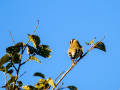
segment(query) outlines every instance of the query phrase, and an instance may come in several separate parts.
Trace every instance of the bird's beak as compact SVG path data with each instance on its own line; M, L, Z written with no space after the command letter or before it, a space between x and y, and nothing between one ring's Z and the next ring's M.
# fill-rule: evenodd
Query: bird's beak
M67 44L70 45L70 44L71 43Z

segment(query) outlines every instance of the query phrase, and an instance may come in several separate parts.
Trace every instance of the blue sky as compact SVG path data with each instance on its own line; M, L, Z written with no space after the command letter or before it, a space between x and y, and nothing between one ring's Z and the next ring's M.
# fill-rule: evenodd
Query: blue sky
M32 75L36 72L40 72L44 74L46 79L49 77L55 79L62 71L66 71L72 65L71 59L67 56L67 51L69 47L68 43L69 43L71 39L77 39L84 48L84 54L90 47L85 44L85 42L90 42L88 41L92 40L95 36L96 38L95 42L99 41L104 35L105 37L103 41L106 47L106 52L96 49L94 49L87 54L68 74L60 83L64 83L63 86L64 87L68 85L72 85L76 86L80 90L120 90L120 68L119 49L120 41L119 43L120 37L120 0L22 0L18 1L12 0L0 0L0 29L1 33L0 38L1 45L0 50L1 50L0 54L0 58L6 54L6 48L14 45L12 41L10 36L9 31L10 30L14 39L15 43L23 41L27 44L28 38L27 34L32 34L37 23L37 20L41 20L35 34L39 36L41 40L41 44L49 45L52 50L51 54L51 58L44 58L38 55L37 57L42 63L42 65L34 61L30 61L21 67L19 75L20 75L26 71L26 72L19 80L23 81L23 85L34 85L41 78ZM0 87L4 85L5 79L4 74L0 71ZM23 57L23 61L29 58L25 51L25 53ZM28 43L31 45L33 43ZM14 73L15 75L15 70ZM64 89L67 90L69 89Z

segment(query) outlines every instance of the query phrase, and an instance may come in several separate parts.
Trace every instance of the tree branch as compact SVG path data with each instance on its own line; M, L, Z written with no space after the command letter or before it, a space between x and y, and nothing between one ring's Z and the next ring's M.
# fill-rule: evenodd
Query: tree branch
M93 46L91 46L89 50L81 57L74 63L76 64L71 64L73 65L67 70L65 74L63 74L63 75L60 79L56 84L56 88L57 87L57 86L61 81L67 74L67 73L71 71L75 65L85 56L88 52L94 48L94 46L95 46L105 38L105 35L102 39ZM55 88L51 89L54 90Z
M59 90L60 88L64 83L63 83L56 89Z
M9 31L10 35L15 46L15 43L12 37L10 30Z

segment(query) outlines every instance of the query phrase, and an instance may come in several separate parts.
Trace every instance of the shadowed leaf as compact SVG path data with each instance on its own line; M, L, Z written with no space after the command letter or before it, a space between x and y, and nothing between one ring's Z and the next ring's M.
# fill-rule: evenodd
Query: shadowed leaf
M17 81L19 87L21 87L23 84L21 81Z
M16 64L19 64L17 63L21 62L20 55L21 54L17 53L13 55L12 58L12 62Z
M29 59L39 62L41 65L41 62L37 59L39 58L33 57L35 56L30 56Z
M40 45L37 49L37 54L40 55L45 58L50 58L51 57L50 52L53 50L48 48L50 47L47 45Z
M20 42L15 45L17 47L24 47L25 46L24 42Z
M68 86L65 88L69 88L71 90L79 90L74 86Z
M38 73L40 72L36 72L36 74L35 72L33 76L38 76L43 78L44 79L45 78L44 74Z
M7 53L11 56L15 54L15 53L19 53L20 51L20 47L14 46L10 46L12 47L8 47L6 50Z
M106 52L106 48L103 42L97 42L97 45L93 47L96 48L97 48L101 50Z
M36 53L36 49L34 47L27 45L27 54L35 54Z
M13 69L11 69L6 73L12 74L13 73Z

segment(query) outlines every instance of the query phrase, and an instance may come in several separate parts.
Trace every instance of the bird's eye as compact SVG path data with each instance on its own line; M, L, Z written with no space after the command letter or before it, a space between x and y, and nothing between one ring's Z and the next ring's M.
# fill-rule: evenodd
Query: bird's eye
M71 41L70 42L71 44Z

